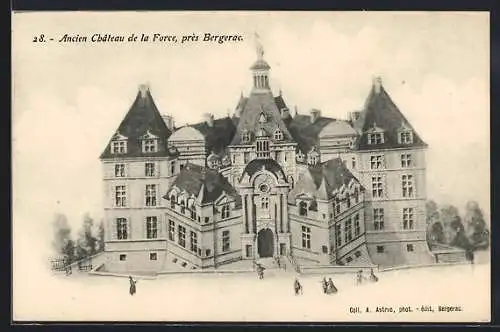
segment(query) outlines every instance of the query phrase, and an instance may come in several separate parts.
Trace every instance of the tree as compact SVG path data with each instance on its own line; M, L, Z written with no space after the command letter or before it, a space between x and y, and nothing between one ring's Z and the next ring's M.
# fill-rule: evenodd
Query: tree
M96 248L97 240L93 233L93 227L94 223L93 219L89 215L85 213L82 227L79 232L79 235L76 246L76 255L78 259L86 258L93 255L97 252Z
M440 243L444 243L445 239L444 231L443 226L439 220L432 223L428 226L427 235L427 242L430 244Z
M484 219L483 213L477 202L473 201L469 201L466 205L466 213L464 219L465 234L473 248L487 248L489 245L489 231L487 227L486 223Z
M450 205L446 205L441 208L439 212L444 234L444 243L451 245L455 240L459 232L463 231L463 227L459 213L458 209L454 206Z
M104 224L102 220L101 220L97 226L96 235L97 242L96 245L96 251L99 252L104 251Z
M67 217L63 214L58 213L55 216L54 220L52 224L53 228L53 238L52 245L54 249L57 254L62 255L70 262L74 261L75 247L74 242L71 238L71 228L68 223Z
M431 200L430 200L426 202L426 219L427 225L429 225L433 224L438 221L440 217L438 205L435 201Z

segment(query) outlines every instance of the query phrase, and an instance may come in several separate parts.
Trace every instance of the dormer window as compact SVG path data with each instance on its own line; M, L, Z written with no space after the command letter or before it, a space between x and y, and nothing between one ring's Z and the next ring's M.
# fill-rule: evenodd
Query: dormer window
M157 152L158 148L158 143L157 139L145 139L144 141L143 139L142 149L144 153L152 153Z
M261 123L261 124L266 122L267 120L266 115L262 112L259 117L259 123Z
M402 144L409 144L413 143L413 133L410 131L403 131L399 132L399 143Z
M117 141L113 141L112 143L112 147L111 149L113 154L123 154L127 153L127 141L125 140L121 140Z
M246 131L243 131L241 135L241 139L243 143L247 143L251 141L251 136L249 131L245 130Z
M384 137L383 133L370 133L372 134L368 134L368 144L374 145L376 144L380 144L384 143Z
M368 130L367 135L368 140L368 144L373 145L379 144L383 144L384 142L384 130L376 125L375 121L372 128Z
M278 128L274 133L274 139L277 140L281 140L283 139L283 135L282 131Z
M398 140L399 144L409 144L413 143L413 132L411 128L403 121L401 124L401 126L398 131Z
M142 136L142 152L145 153L154 153L158 151L158 141L159 137L155 135L154 135L148 130L145 135Z

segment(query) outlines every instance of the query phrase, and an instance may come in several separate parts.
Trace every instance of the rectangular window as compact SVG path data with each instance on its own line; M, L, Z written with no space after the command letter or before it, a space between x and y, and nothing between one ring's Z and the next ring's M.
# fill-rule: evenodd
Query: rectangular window
M345 222L345 234L344 232L345 239L345 243L350 243L348 242L352 241L352 222L351 218L348 218Z
M186 228L180 225L178 225L178 244L181 246L185 248L186 246Z
M253 255L252 245L246 245L245 248L246 253L246 257L251 258Z
M412 252L414 251L413 244L407 244L407 252Z
M354 218L354 235L355 237L359 236L361 232L360 221L360 216L359 214L355 214L353 218Z
M250 160L250 153L248 152L244 152L244 163L247 164Z
M152 153L157 152L157 148L158 140L156 139L144 139L142 143L143 152L146 153Z
M413 197L414 193L413 182L413 176L411 175L403 175L402 178L402 196L405 197Z
M382 176L373 176L372 179L372 194L373 198L381 198L383 195L383 183Z
M368 134L368 144L380 144L384 143L384 140L383 133L371 133L373 134Z
M302 247L308 249L312 248L311 247L311 231L310 227L302 226Z
M169 220L169 227L168 232L169 240L174 241L175 235L175 222L171 220Z
M191 219L195 220L196 222L197 216L196 211L196 207L194 206L193 205L190 209Z
M115 164L115 168L114 171L115 177L125 177L125 164Z
M155 163L151 162L147 162L146 164L145 162L145 176L150 177L156 176L155 175Z
M401 157L401 167L404 168L408 168L413 166L412 157L412 155L410 154L402 154Z
M197 234L195 232L191 231L190 234L190 241L191 245L190 250L196 253L197 253L198 249L198 247Z
M374 229L377 230L384 230L384 209L380 208L377 208L373 209L373 215Z
M210 249L206 249L205 252L206 256L209 257L211 256L211 250Z
M376 247L377 253L384 253L385 248L383 247L385 246L378 246Z
M157 217L155 216L149 216L151 217L146 217L146 228L147 238L150 239L156 239L158 236Z
M126 218L118 218L116 219L117 235L117 239L121 240L125 240L128 239L128 223Z
M122 261L126 261L126 256L128 255L124 254L120 254L119 256L119 260Z
M262 195L261 202L261 209L267 209L265 210L269 209L269 197L263 196Z
M205 219L205 223L209 223L210 219L209 217L205 217L204 221Z
M120 185L115 187L115 206L118 207L126 207L127 203L126 187L124 185Z
M384 156L382 155L377 155L375 156L371 156L370 161L370 168L373 169L379 169L383 168L384 164Z
M341 246L342 244L341 228L339 224L336 224L335 227L335 235L337 248Z
M328 253L328 247L324 245L322 247L322 253L324 253L324 254Z
M230 249L230 232L228 231L223 231L222 234L222 251L224 252L228 252Z
M151 207L156 206L156 185L154 184L148 184L150 185L146 185L146 206Z
M127 152L127 147L126 143L128 143L124 140L120 140L122 141L116 141L112 142L112 153L115 154L123 154Z
M150 253L149 258L150 256L150 260L152 260L156 261L157 259L157 253Z
M401 144L411 144L413 141L413 136L411 131L405 131L399 133L399 139Z
M221 217L222 219L226 219L230 217L230 206L228 205L224 205L223 207L222 205L221 212Z
M403 211L403 229L414 229L414 209L412 208L404 208Z

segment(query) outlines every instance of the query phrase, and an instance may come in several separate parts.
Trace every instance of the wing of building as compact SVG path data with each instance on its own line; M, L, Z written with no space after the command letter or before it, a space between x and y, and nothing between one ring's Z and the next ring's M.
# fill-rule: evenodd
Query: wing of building
M250 69L253 86L248 96L241 94L232 116L218 119L206 113L200 123L174 128L172 116L161 115L147 86L141 86L132 106L101 155L103 170L107 262L104 268L110 271L164 271L176 267L183 269L213 268L235 261L252 261L268 257L284 256L302 264L331 265L361 265L374 264L384 266L420 264L434 261L426 241L425 201L426 197L425 143L392 100L379 79L375 79L364 106L360 111L349 113L348 120L328 118L315 108L305 115L290 111L281 92L275 97L269 84L270 65L263 59L263 51Z

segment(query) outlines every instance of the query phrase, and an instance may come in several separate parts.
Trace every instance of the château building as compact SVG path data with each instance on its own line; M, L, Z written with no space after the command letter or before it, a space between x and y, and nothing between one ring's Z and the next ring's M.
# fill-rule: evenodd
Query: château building
M376 78L361 111L348 113L348 120L325 117L320 110L313 109L306 115L290 111L281 92L275 97L269 83L270 67L263 57L264 52L260 48L257 60L251 67L253 86L248 96L241 96L232 116L216 119L208 113L201 123L176 128L172 116L161 115L147 86L141 85L135 100L102 154L106 239L106 269L110 271L163 271L172 263L188 269L215 267L238 260L251 260L280 255L293 256L295 260L319 265L351 265L374 264L389 266L433 262L426 240L425 202L426 198L426 144L391 99L380 78Z

